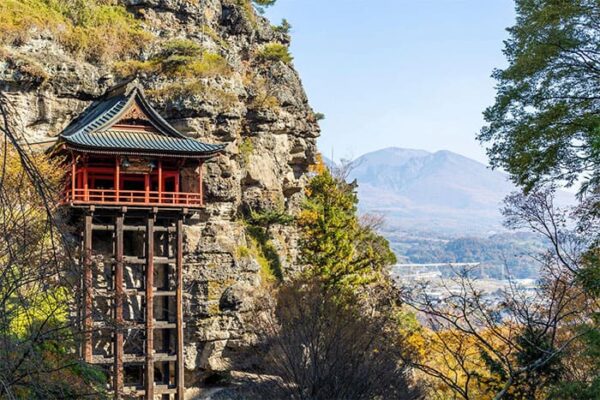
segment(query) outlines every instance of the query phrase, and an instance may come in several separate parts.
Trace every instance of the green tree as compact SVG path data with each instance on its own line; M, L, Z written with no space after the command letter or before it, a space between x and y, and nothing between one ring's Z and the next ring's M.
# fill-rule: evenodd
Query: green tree
M347 183L342 179L334 177L321 163L317 169L307 188L306 199L298 221L302 233L301 246L301 260L310 267L309 272L321 277L332 286L355 286L374 281L378 279L383 268L396 262L395 256L391 250L387 241L370 227L360 223L357 213L357 204L356 185Z
M565 379L553 386L551 393L549 398L559 400L600 400L600 331L590 326L582 326L578 329L585 332L582 340L581 347L576 349L565 356L564 358L574 358L573 362L577 364L576 368L586 371L583 375L574 373L575 379Z
M600 2L596 0L516 0L517 19L515 26L508 29L510 37L505 43L504 52L510 64L506 69L495 71L493 75L498 82L496 102L483 113L487 124L480 133L479 140L489 146L488 151L492 165L506 169L516 183L528 190L550 181L564 181L572 183L585 171L586 175L582 192L596 190L600 184L600 47Z

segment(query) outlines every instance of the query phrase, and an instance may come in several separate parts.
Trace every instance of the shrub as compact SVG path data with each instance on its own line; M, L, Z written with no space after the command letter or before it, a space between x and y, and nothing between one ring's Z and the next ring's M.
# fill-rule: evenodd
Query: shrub
M287 20L288 19L282 19L281 24L279 25L272 26L272 29L276 31L281 33L288 34L290 31L292 26L291 25Z
M115 63L114 68L117 74L121 76L128 76L141 73L156 74L160 74L170 77L204 77L229 75L231 70L225 59L221 55L205 51L200 45L190 40L184 39L175 39L165 42L160 51L154 55L147 61L131 60Z
M4 60L8 65L9 67L13 68L21 74L28 80L36 83L41 84L48 80L49 76L41 64L32 58L21 54L0 48L0 60Z
M280 108L279 100L274 95L274 91L271 87L270 83L263 77L258 75L253 71L249 71L243 78L243 82L246 87L247 88L250 100L248 104L249 109L256 110L271 110L276 111Z
M246 246L239 246L236 250L236 254L238 258L247 258L251 256L251 252L249 248Z
M262 49L258 52L257 57L262 60L275 61L281 61L287 64L291 63L293 60L293 58L289 52L289 48L283 44L277 43L271 43L264 45Z
M243 139L239 146L239 150L243 160L246 165L249 161L249 159L250 155L254 152L254 146L252 140L252 139L247 137Z
M264 281L268 282L283 281L283 272L280 258L276 248L270 239L268 233L264 228L250 225L246 226L246 232L251 252L253 257L259 264L261 268L261 276Z
M283 210L283 205L279 208L275 209L268 209L258 212L259 211L250 210L248 220L252 225L264 227L268 228L269 226L274 224L285 225L289 225L296 219L291 215L290 215Z
M269 231L270 226L274 224L287 225L294 221L294 217L284 212L281 206L279 209L268 209L258 212L251 209L245 213L246 236L250 245L250 250L254 259L258 262L261 267L261 275L264 281L270 282L283 280L283 272L281 260L277 249L272 241L271 235Z
M217 43L224 48L228 48L229 44L212 28L208 25L203 25L202 28L202 33L206 35L212 39L215 43Z

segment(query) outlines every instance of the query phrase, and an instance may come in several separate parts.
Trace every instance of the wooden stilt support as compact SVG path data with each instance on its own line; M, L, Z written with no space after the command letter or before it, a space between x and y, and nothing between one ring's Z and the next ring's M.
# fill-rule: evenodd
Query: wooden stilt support
M124 276L123 254L124 250L123 232L124 210L116 216L115 237L115 248L116 252L115 257L114 286L114 299L116 327L114 345L114 395L115 399L120 399L123 391L123 346L124 342L123 335L123 302L124 292L123 288Z
M177 394L176 397L179 400L183 400L185 391L184 380L184 369L183 348L184 344L183 337L183 306L182 302L183 278L182 279L183 269L183 214L179 214L177 218L176 227L176 278L177 283L176 290L176 311L177 315L176 320L177 350L176 373Z
M146 355L145 382L145 398L151 400L154 398L154 311L154 226L155 213L149 213L146 226L146 272L145 276L146 294L146 313L145 317L146 339L146 347L145 351Z
M83 266L84 270L83 279L83 295L84 299L83 304L83 327L84 331L83 346L83 357L84 361L90 363L92 360L92 335L93 321L92 317L93 291L92 284L93 286L92 264L91 260L92 254L92 239L93 211L90 210L89 212L85 214L84 243L84 255Z

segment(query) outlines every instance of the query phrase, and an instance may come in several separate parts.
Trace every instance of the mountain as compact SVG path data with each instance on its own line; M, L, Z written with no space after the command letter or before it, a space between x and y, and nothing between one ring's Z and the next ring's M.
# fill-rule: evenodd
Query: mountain
M406 231L466 234L485 233L501 229L502 217L499 210L504 197L515 189L506 174L491 169L485 165L467 157L445 150L432 153L427 151L392 147L365 154L354 161L355 165L349 176L350 180L356 179L359 185L358 191L360 202L359 206L362 212L376 212L385 215L388 227L392 230L400 229Z

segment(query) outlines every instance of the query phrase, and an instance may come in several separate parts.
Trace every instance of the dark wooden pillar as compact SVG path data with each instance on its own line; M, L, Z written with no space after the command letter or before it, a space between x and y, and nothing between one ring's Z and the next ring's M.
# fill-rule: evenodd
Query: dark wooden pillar
M177 392L177 400L184 400L185 385L184 387L184 367L183 348L184 344L183 337L183 280L182 276L183 272L183 214L179 214L176 223L176 306L177 318L176 316L177 346L176 376Z
M124 269L123 260L124 246L123 235L124 209L117 214L115 230L115 248L116 252L115 257L114 290L115 324L116 322L114 345L114 397L120 400L123 390L123 346L124 342L123 333L123 305L124 291L123 287L124 277Z
M83 343L83 349L82 353L84 361L88 363L92 363L92 337L93 321L92 317L93 293L92 254L92 234L93 212L91 209L85 215L84 239L83 270L83 295L84 299L83 304L83 328L84 332Z
M145 351L146 355L145 390L146 394L145 398L152 400L154 397L154 315L153 311L154 305L154 225L155 213L149 213L146 226L146 264L145 285L146 311L145 318L146 340L146 346Z

